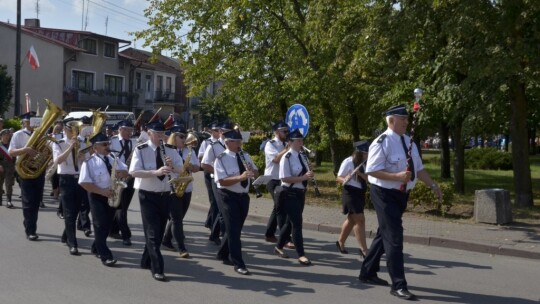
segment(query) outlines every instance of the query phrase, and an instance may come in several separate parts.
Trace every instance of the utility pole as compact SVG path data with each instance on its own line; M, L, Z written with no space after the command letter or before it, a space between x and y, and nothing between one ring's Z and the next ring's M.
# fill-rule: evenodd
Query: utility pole
M107 35L108 25L108 14L105 21L105 35Z
M20 82L21 60L21 0L17 0L17 20L16 43L16 52L15 75L15 93L14 108L14 112L15 116L20 115Z
M39 0L36 0L36 9L35 7L36 11L36 19L39 19L39 9L40 11L39 4Z

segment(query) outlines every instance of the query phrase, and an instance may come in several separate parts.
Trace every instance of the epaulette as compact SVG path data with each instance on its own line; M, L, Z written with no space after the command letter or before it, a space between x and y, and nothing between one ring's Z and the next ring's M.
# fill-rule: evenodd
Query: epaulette
M220 143L220 141L218 140L215 141L210 143L212 145L214 145Z
M287 152L285 156L286 158L290 158L292 154L290 153L292 152Z
M118 135L114 135L110 137L111 141L113 138L118 138Z
M164 144L164 146L172 149L176 149L176 146L168 144Z
M148 145L147 143L146 143L144 143L139 145L138 144L137 149L141 150L149 146Z
M66 140L62 138L62 139L56 141L55 143L60 144L60 143L64 143L65 141Z
M383 134L378 138L377 143L382 143L385 139L387 136L387 134Z
M223 152L221 153L216 157L219 159L220 159L227 153Z
M268 140L270 141L268 142L272 143L276 142L275 139Z

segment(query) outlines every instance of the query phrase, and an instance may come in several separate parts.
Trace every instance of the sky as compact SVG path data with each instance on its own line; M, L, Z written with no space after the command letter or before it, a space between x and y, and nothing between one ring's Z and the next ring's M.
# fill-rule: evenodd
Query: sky
M129 32L141 30L148 27L146 23L147 19L144 15L144 10L149 4L148 0L21 0L21 23L24 24L24 19L33 18L39 18L41 27L66 29L73 30L84 30L95 33L125 40L132 42L131 47L143 49L143 40L135 41ZM0 21L5 22L9 22L15 24L17 20L17 0L0 0ZM36 3L39 3L39 14L36 13ZM83 1L84 3L84 18L83 15ZM108 24L106 27L106 21L108 17Z

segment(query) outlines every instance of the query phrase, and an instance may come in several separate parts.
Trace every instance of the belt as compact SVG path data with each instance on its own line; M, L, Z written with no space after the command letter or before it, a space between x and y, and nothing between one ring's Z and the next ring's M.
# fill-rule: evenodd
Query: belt
M79 174L58 174L58 176L67 177L72 177L77 179L79 178Z
M141 192L145 194L148 194L160 196L166 196L171 195L171 193L170 191L164 192L158 192L150 191L139 189L139 192ZM172 194L174 194L173 192Z

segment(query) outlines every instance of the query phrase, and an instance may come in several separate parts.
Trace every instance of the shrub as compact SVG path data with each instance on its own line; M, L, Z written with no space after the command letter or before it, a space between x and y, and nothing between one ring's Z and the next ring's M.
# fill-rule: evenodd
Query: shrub
M409 198L409 204L410 202L414 208L419 205L431 207L437 210L444 216L446 212L448 212L452 206L453 199L454 193L453 185L450 183L443 183L439 184L443 196L441 202L438 201L430 187L427 186L423 183L419 182L411 192Z
M507 152L501 151L495 148L475 148L471 149L465 150L465 169L495 170L512 170L513 166L512 163L511 154ZM440 165L441 160L440 156L436 156L429 159L429 163ZM455 157L454 153L451 154L451 160Z

